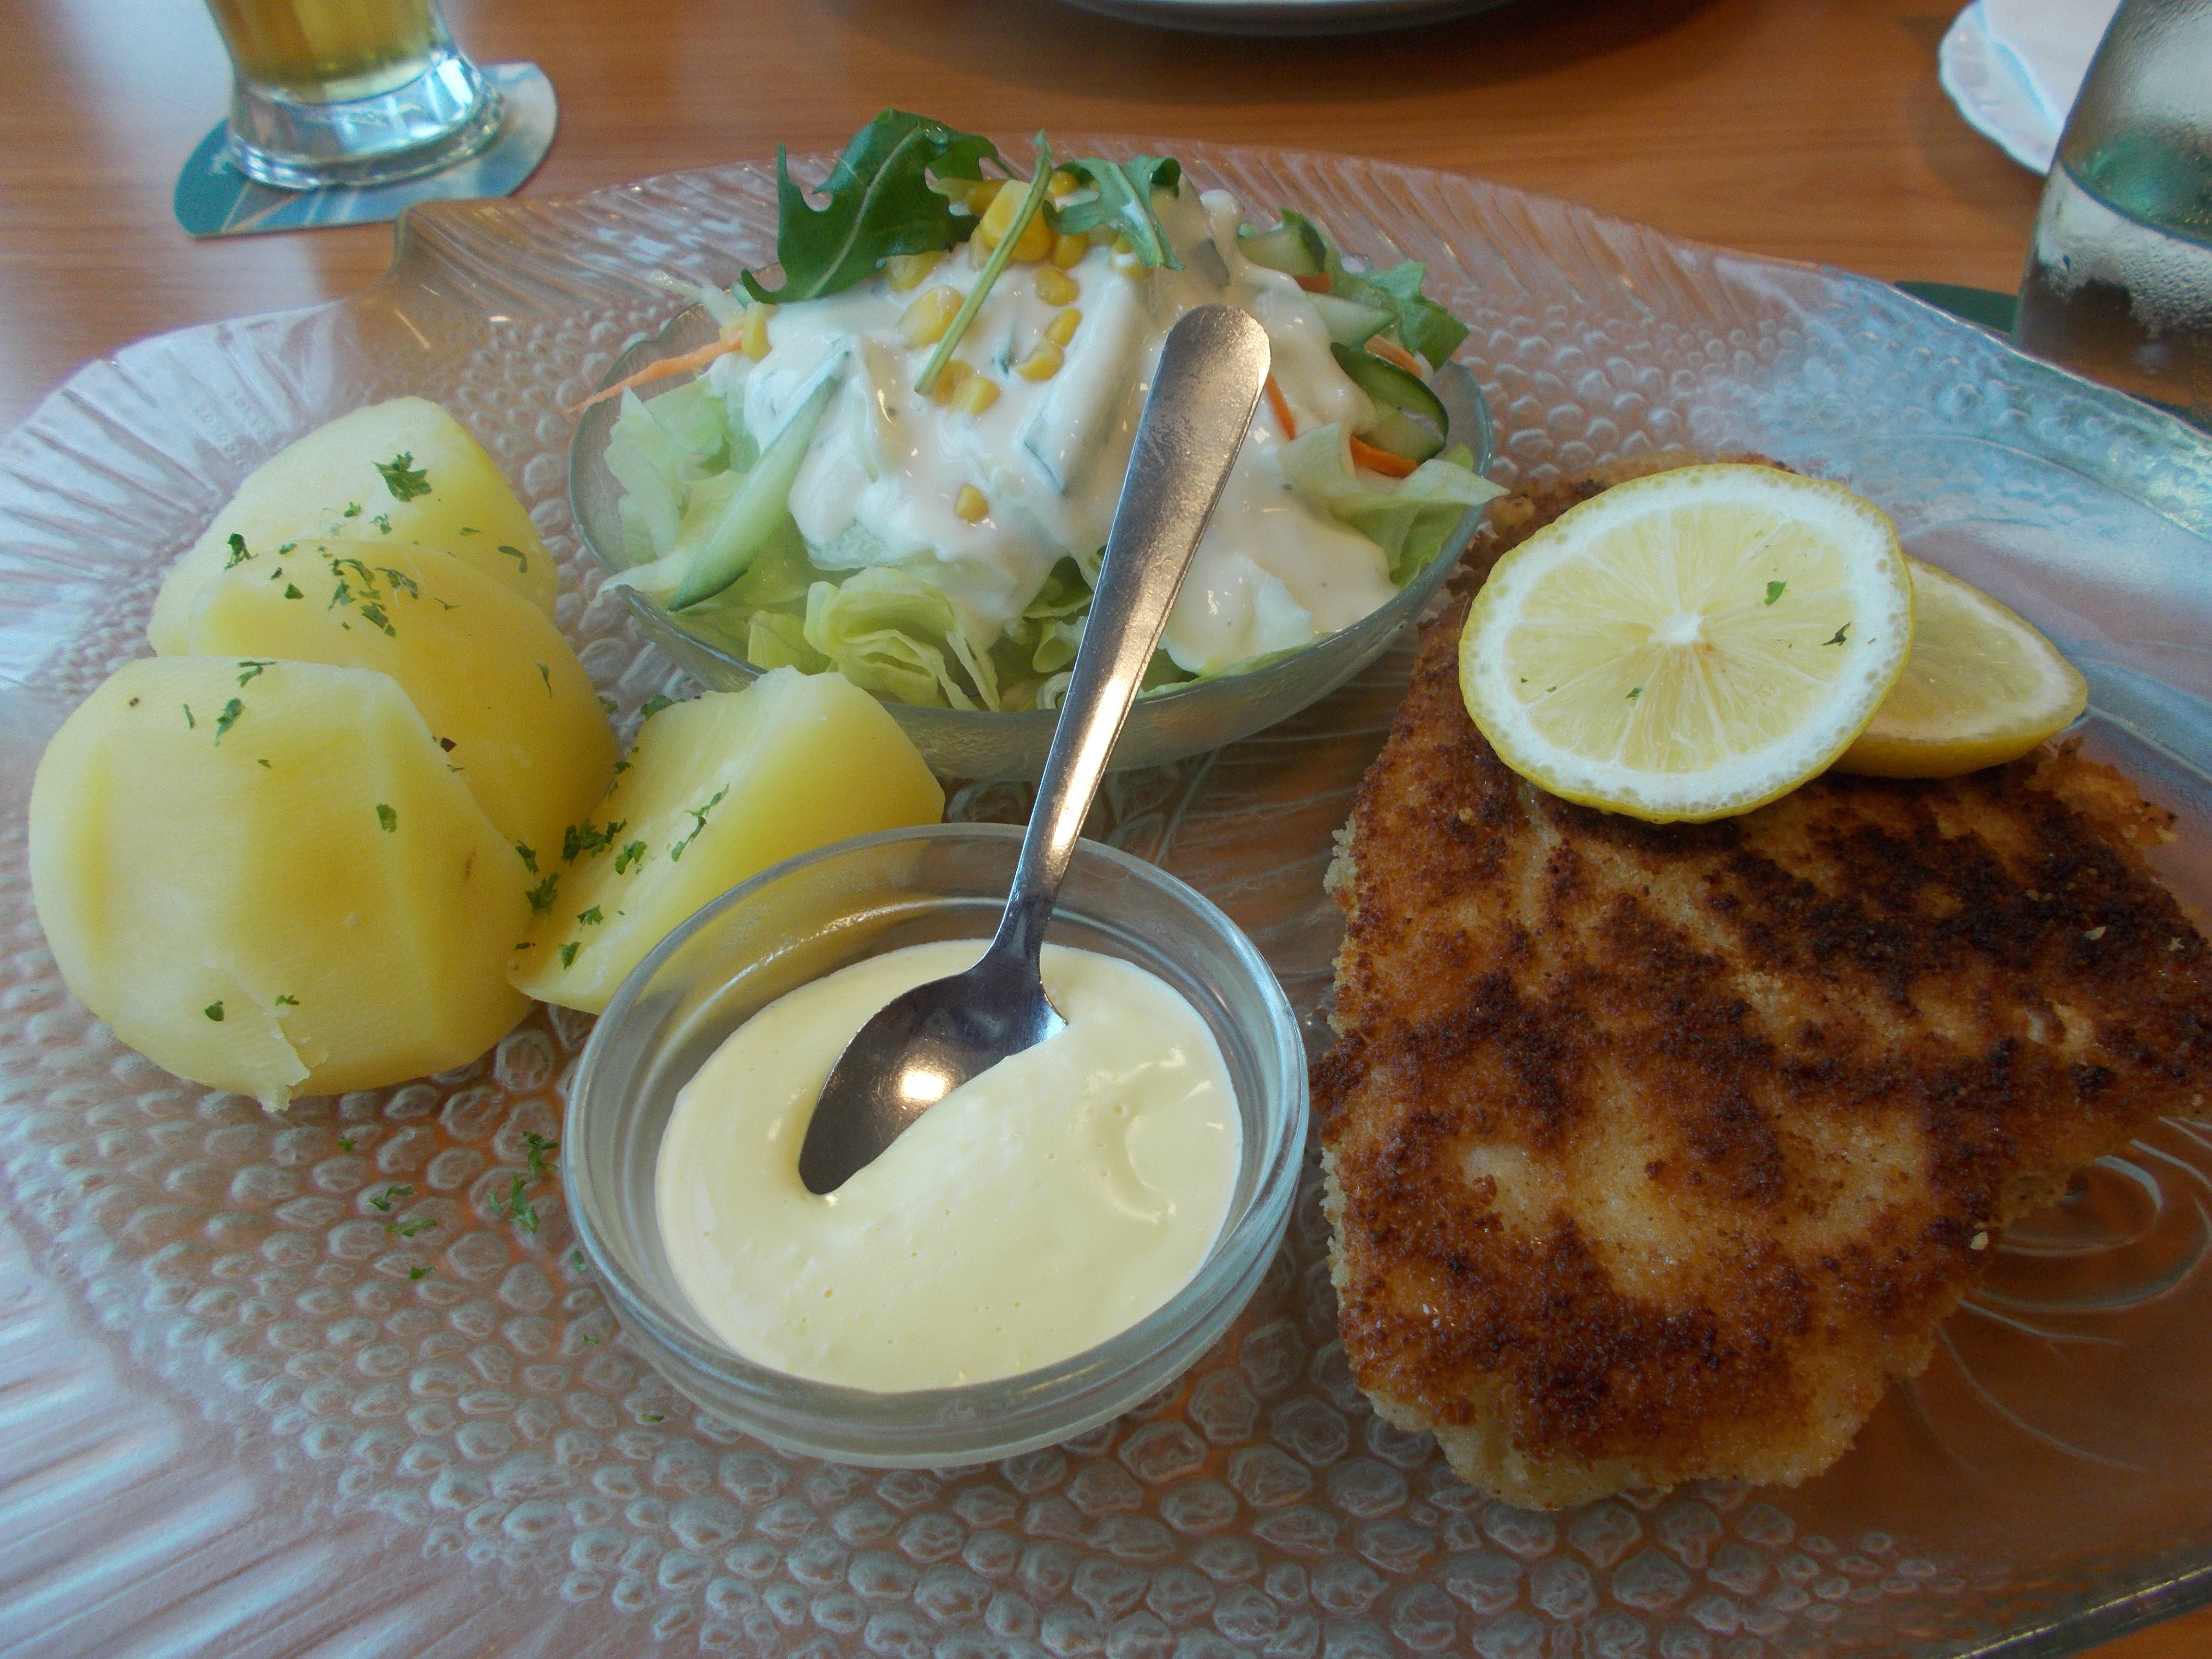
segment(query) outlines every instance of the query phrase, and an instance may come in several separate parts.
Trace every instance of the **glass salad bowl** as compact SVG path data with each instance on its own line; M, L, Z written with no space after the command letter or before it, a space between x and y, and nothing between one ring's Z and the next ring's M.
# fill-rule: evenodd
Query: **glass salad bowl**
M1465 512L1439 553L1409 579L1391 600L1352 625L1245 670L1159 688L1140 696L1114 752L1117 769L1164 763L1214 749L1273 725L1331 692L1373 660L1407 621L1419 617L1449 574L1482 518L1482 507ZM1035 779L1040 773L1057 717L1052 710L1001 712L921 706L885 700L891 713L938 774L977 780ZM569 496L576 529L593 558L609 575L630 567L617 507L623 488L607 466L605 453L621 403L610 398L583 411L570 446ZM700 683L714 690L741 690L764 671L731 650L684 627L665 608L634 589L623 589L632 611L656 644ZM696 306L678 313L655 335L630 345L611 367L602 385L611 386L660 360L692 351L715 340L717 325ZM1461 405L1473 412L1466 431L1456 422L1451 437L1474 452L1474 471L1484 475L1494 459L1494 430L1480 389L1469 379ZM642 395L684 383L673 375ZM760 234L773 234L772 215Z

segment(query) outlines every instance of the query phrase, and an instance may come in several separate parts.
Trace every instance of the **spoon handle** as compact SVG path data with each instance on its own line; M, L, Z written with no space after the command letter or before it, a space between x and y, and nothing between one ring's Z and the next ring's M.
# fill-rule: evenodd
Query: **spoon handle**
M1142 414L1094 595L1027 830L1005 916L989 955L1036 961L1054 897L1068 867L1085 817L1196 548L1248 432L1270 368L1266 331L1249 313L1216 303L1193 308L1167 334Z

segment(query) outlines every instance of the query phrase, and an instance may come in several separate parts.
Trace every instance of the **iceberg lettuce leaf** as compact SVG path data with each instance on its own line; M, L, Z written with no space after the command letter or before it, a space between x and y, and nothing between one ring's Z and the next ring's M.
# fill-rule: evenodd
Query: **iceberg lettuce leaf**
M1354 467L1344 428L1334 423L1301 434L1278 452L1285 482L1295 494L1377 543L1386 554L1391 582L1401 586L1439 555L1465 512L1504 493L1503 488L1472 471L1472 454L1461 446L1423 464L1406 478L1385 488L1361 477Z
M855 572L839 584L816 582L809 592L804 628L805 641L864 689L908 703L994 709L999 706L997 675L986 643L973 637L963 613L944 593L897 567L875 567Z

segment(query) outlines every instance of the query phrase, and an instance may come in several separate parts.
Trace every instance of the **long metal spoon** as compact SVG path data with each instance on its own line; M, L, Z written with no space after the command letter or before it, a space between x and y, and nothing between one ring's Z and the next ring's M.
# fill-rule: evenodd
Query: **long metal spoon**
M876 1158L925 1109L1002 1059L1044 1041L1065 1024L1042 986L1039 957L1054 898L1069 866L1082 825L1195 549L1252 420L1271 363L1267 334L1250 315L1226 305L1207 305L1190 310L1169 333L1146 402L1089 615L1024 837L1006 908L993 942L972 969L908 990L877 1013L849 1042L822 1090L800 1151L798 1170L810 1192L829 1194Z

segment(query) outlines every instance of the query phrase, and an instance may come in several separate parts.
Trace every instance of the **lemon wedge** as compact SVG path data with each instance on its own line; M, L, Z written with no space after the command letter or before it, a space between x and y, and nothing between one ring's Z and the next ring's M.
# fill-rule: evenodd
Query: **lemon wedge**
M1916 595L1914 636L1902 675L1867 727L1834 764L1841 771L1887 777L1934 777L1955 775L2015 759L2079 717L2087 705L2087 683L2043 635L2010 610L1965 581L1933 566L1908 558Z
M1569 799L1656 822L1702 821L1750 811L1829 767L1868 724L1899 677L1913 636L1913 587L1893 523L1877 507L1838 485L1758 465L1723 464L1680 468L1623 483L1576 507L1501 558L1473 604L1461 639L1460 684L1471 715L1507 764L1545 789Z

